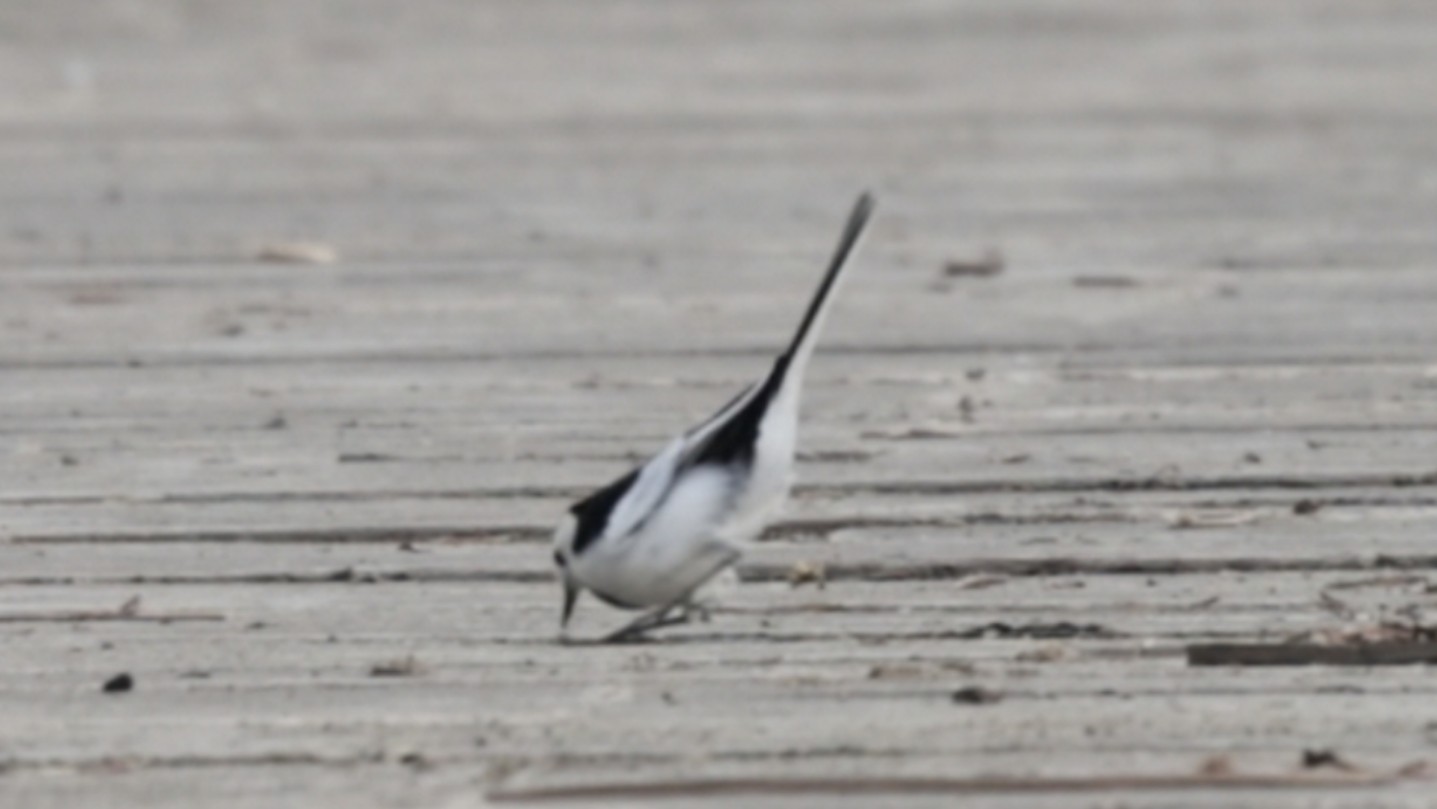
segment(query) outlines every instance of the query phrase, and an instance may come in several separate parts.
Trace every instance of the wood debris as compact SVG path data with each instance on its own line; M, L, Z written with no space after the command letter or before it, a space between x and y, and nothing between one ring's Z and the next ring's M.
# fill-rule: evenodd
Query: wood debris
M950 700L956 704L977 705L984 705L993 704L1001 701L1003 696L1000 692L980 686L975 685L960 688L953 692Z
M1206 511L1204 512L1185 512L1170 519L1169 524L1173 530L1194 530L1239 527L1257 523L1261 518L1260 512L1252 511Z
M823 563L803 560L794 563L789 569L786 577L790 587L796 588L808 584L815 584L819 590L826 588L826 570Z
M1329 749L1309 749L1302 752L1301 766L1305 769L1329 768L1349 772L1357 772L1361 769L1342 758L1338 753Z
M327 244L316 242L292 242L267 245L259 250L256 257L261 261L279 263L306 264L332 264L339 259L338 250Z
M401 677L414 676L423 672L423 667L412 654L403 658L399 658L374 664L369 671L371 677Z
M943 276L949 278L965 277L974 278L990 278L999 275L1004 271L1006 264L1003 254L998 250L990 248L978 259L950 259L944 263Z

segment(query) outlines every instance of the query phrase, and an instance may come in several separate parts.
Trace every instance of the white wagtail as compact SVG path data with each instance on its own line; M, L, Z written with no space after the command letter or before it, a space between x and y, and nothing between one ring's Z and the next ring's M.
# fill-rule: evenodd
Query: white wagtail
M873 210L873 200L866 192L856 201L827 270L792 341L765 377L742 391L710 418L673 439L664 449L646 463L571 506L556 531L554 556L564 589L561 629L566 627L579 594L586 589L614 607L650 610L605 640L627 640L659 627L688 621L692 612L703 612L692 600L697 589L739 559L744 544L761 531L788 493L795 451L800 391L804 373L843 270Z

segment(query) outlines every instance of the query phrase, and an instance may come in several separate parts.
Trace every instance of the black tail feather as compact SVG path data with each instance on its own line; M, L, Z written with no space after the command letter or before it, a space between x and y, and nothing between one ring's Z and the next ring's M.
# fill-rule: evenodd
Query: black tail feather
M874 200L870 193L864 192L857 200L850 214L822 282L817 290L793 339L784 356L791 358L797 354L812 330L834 285L845 266L859 237L863 232L874 208Z
M865 192L858 199L847 222L827 271L805 314L804 318L791 344L785 352L777 357L771 371L740 409L729 416L727 421L710 437L691 459L694 464L712 463L729 464L751 462L761 424L771 402L786 382L790 369L820 317L829 296L875 206L871 195ZM733 406L731 401L720 413Z

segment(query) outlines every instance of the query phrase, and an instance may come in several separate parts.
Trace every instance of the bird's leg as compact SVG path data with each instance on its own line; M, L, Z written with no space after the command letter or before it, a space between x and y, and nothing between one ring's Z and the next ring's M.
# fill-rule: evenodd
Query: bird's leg
M690 619L687 610L671 615L669 614L683 602L677 600L646 613L627 625L605 637L602 642L615 643L636 640L647 632L664 627L687 623Z

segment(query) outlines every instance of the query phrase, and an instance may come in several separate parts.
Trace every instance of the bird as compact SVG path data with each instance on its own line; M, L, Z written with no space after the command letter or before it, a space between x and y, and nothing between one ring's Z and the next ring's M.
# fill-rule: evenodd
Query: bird
M740 559L747 543L761 532L786 499L791 482L798 428L799 402L804 374L844 273L876 205L871 194L864 191L855 202L829 264L791 341L762 378L744 388L710 417L673 438L651 459L571 505L554 531L554 561L564 590L559 632L566 641L568 624L579 596L586 590L613 607L646 611L630 623L602 639L607 643L635 640L656 629L708 617L707 609L695 600L696 590Z

